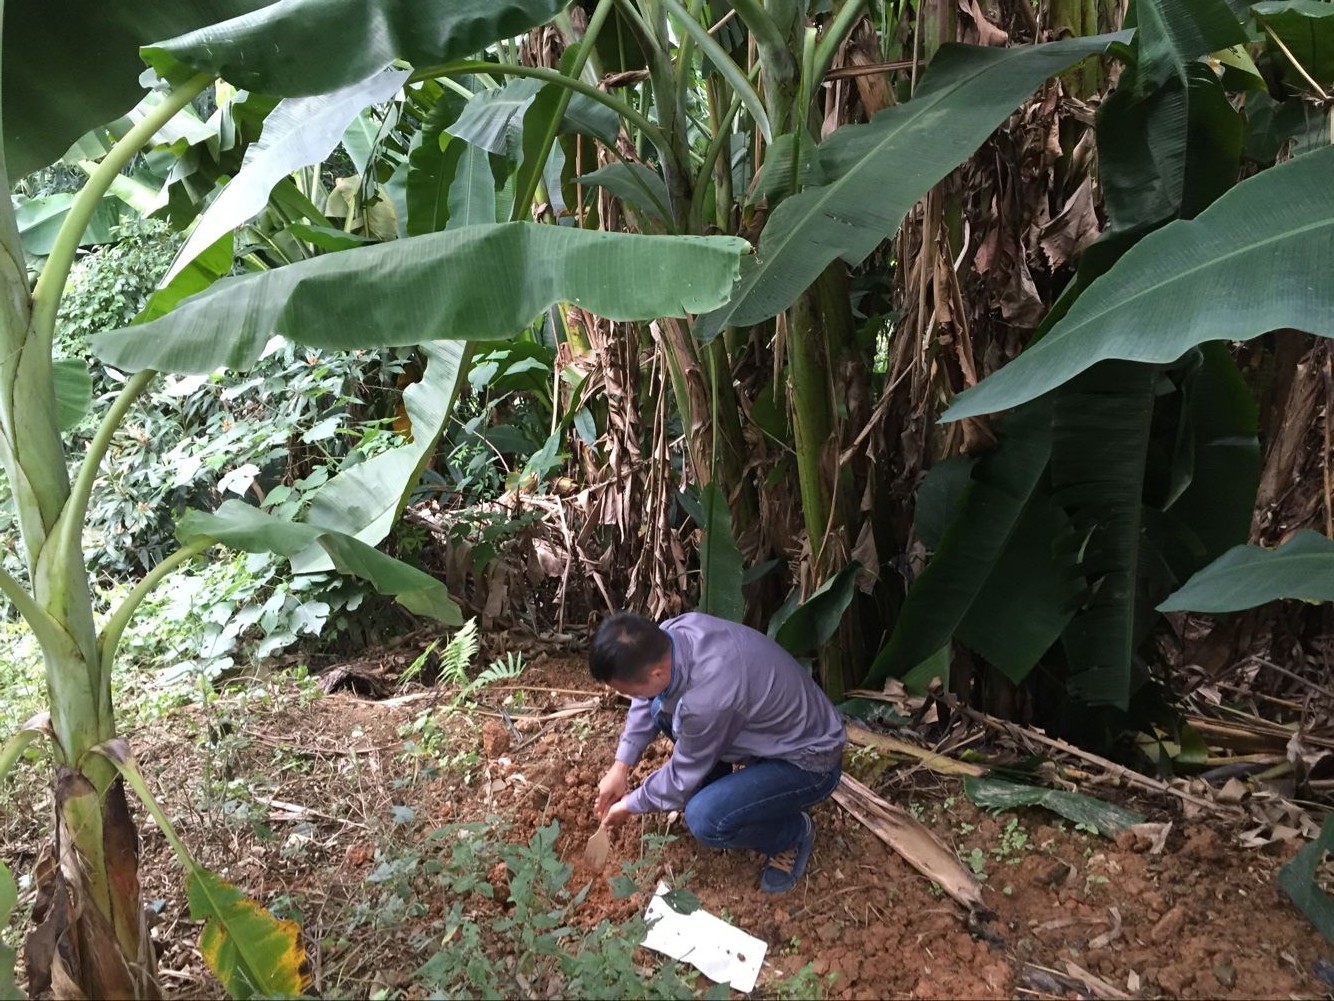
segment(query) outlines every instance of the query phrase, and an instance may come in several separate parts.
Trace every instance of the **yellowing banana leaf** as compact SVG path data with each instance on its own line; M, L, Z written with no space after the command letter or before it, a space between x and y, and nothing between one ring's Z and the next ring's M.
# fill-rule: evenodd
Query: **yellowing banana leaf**
M862 746L871 747L888 753L917 759L927 768L940 774L980 777L987 774L987 769L979 765L961 761L921 748L902 740L870 731L854 723L848 723L846 729L848 742Z
M216 874L196 865L187 876L187 894L192 920L205 922L199 943L201 953L212 971L217 975L228 995L241 1001L256 997L276 998L301 996L311 983L308 960L300 940L300 930L296 922L278 919Z

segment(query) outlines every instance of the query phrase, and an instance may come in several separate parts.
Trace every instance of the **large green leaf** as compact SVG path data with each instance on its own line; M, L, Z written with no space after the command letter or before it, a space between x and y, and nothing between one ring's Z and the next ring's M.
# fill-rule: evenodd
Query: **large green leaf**
M1216 342L1202 345L1199 362L1183 380L1183 410L1169 495L1164 506L1188 530L1199 545L1199 557L1186 567L1172 566L1182 580L1248 537L1260 477L1261 459L1258 436L1258 407L1250 388L1225 344Z
M891 676L901 677L948 646L1013 536L1046 468L1051 453L1051 410L1046 405L1036 405L1014 413L998 428L999 446L977 461L967 494L926 570L912 583L888 643L874 660L864 684L878 686Z
M57 234L74 201L74 194L58 193L34 198L19 198L15 200L14 213L24 251L31 257L43 257L50 253ZM119 227L127 220L137 218L137 214L118 197L107 196L100 201L80 240L80 246L90 246L117 242L120 238Z
M453 228L498 222L495 178L491 168L490 158L486 151L457 138L450 143L451 147L457 146L461 151L453 180L448 193L448 227Z
M1159 611L1190 611L1221 613L1242 610L1283 598L1293 598L1314 602L1334 601L1334 542L1313 530L1302 529L1275 549L1245 545L1236 546L1190 578L1186 584L1159 605Z
M311 980L299 926L294 921L277 919L259 904L213 872L194 865L187 874L186 887L191 919L204 924L200 939L200 952L211 970L217 975L228 995L241 1001L254 997L275 998L303 996Z
M1112 227L1124 231L1153 226L1175 217L1192 218L1223 194L1237 179L1244 124L1212 70L1204 63L1191 63L1180 77L1174 76L1147 96L1140 97L1132 88L1117 89L1099 107L1097 135L1100 178Z
M1089 601L1073 618L1062 637L1070 672L1068 687L1077 700L1088 705L1109 705L1124 709L1129 705L1133 658L1139 634L1137 630L1143 486L1153 412L1154 373L1146 366L1109 362L1085 374L1059 394L1054 408L1051 477L1055 499L1070 515L1077 531L1086 538L1082 563L1091 593Z
M92 395L92 380L85 361L78 359L59 359L52 362L52 372L55 391L57 420L61 431L67 431L76 426L91 409Z
M139 80L143 67L138 48L156 39L170 37L265 6L274 0L118 0L109 3L102 0L9 0L4 5L3 56L3 130L5 159L12 180L57 160L82 134L131 110L145 93Z
M1334 83L1334 5L1324 0L1278 0L1256 4L1250 9L1258 20L1274 32L1297 63L1319 83L1327 88ZM1287 70L1286 81L1295 88L1300 90L1306 85L1286 55L1266 34L1266 40Z
M701 499L703 536L700 545L701 593L701 611L734 621L741 621L745 610L742 588L743 560L732 532L731 515L725 495L716 483L711 483L703 489Z
M281 0L270 8L144 47L143 59L166 79L177 80L197 72L208 72L244 89L285 97L327 93L369 76L398 59L421 69L478 53L497 40L514 37L550 19L565 7L565 0L329 0Z
M468 101L459 117L447 130L454 137L493 154L507 155L518 148L522 136L524 116L544 84L536 79L520 78L511 81L503 86L478 92Z
M818 148L811 170L816 183L784 201L767 221L754 262L748 264L741 288L726 307L700 320L694 332L707 340L729 325L752 325L788 307L836 257L858 264L885 238L893 234L910 208L955 167L967 159L1039 84L1085 57L1105 51L1109 43L1130 37L1124 33L1009 48L976 48L950 44L940 47L912 100L879 113L869 124L841 127Z
M176 533L184 544L208 539L245 552L272 552L290 558L317 544L327 553L336 569L367 581L381 593L392 596L408 610L450 625L461 625L462 616L457 604L451 599L442 583L424 572L392 558L350 536L313 525L286 521L239 501L228 500L212 513L189 511L180 520Z
M1136 42L1139 55L1139 84L1145 91L1160 86L1173 74L1181 75L1185 64L1200 57L1248 41L1244 29L1224 0L1137 0L1136 7L1139 23Z
M1211 340L1245 340L1274 329L1290 327L1325 336L1334 335L1334 213L1334 146L1293 159L1240 183L1192 221L1176 220L1142 239L1111 270L1093 282L1045 337L977 386L960 394L941 420L950 421L1017 406L1064 383L1103 359L1119 358L1158 363L1172 362L1196 345Z
M1328 852L1334 851L1334 814L1324 819L1319 836L1311 843L1302 848L1278 873L1278 884L1328 941L1334 943L1334 901L1321 887L1317 874Z
M345 133L365 107L391 99L408 75L408 70L389 67L328 94L282 100L266 118L260 138L246 152L242 167L202 215L164 280L168 282L203 251L237 227L259 214L267 205L274 185L297 169L324 161L342 140Z
M557 301L568 301L613 320L641 319L707 310L726 300L737 275L745 241L729 237L653 237L523 223L462 228L324 256L261 273L223 280L151 323L94 337L94 349L105 362L129 372L146 368L183 373L209 373L221 366L248 369L274 332L311 346L338 349L414 344L435 339L497 340L511 337Z
M613 195L663 224L668 223L670 198L665 183L660 175L642 164L616 162L605 166L578 178L579 183L603 187Z
M804 602L798 605L794 600L784 605L769 624L769 634L777 643L794 656L798 657L810 654L821 647L832 638L855 594L857 577L862 570L862 566L854 561L826 581Z
M14 978L16 955L14 950L0 941L0 998L22 998ZM8 926L10 917L17 904L17 888L9 869L0 861L0 931Z
M1069 624L1086 589L1076 563L1077 538L1069 519L1045 493L1037 493L1026 505L1012 534L958 626L955 637L1017 684L1024 680Z
M1071 791L1023 785L989 777L970 777L964 779L964 792L972 802L981 808L997 811L1026 806L1041 806L1077 824L1086 824L1095 828L1099 834L1110 838L1123 829L1144 822L1144 816L1132 810L1089 796Z
M371 546L377 545L387 536L430 456L450 414L466 365L467 343L462 341L432 341L420 346L427 363L422 378L404 391L404 402L411 425L412 443L384 452L333 476L313 496L303 520L317 527L350 535ZM331 569L334 561L317 545L292 558L294 572L307 573Z
M457 141L445 131L446 126L455 121L465 105L465 98L452 90L446 89L430 110L422 127L420 145L410 153L407 180L407 233L412 236L442 231L448 222L450 191L461 154L468 147L461 141Z

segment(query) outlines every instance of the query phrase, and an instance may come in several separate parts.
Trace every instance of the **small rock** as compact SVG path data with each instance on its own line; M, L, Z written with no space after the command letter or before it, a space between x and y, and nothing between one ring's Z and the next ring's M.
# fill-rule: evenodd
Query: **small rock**
M1155 925L1150 934L1151 939L1154 943L1159 944L1175 938L1184 926L1186 918L1184 905L1178 904L1166 913Z
M483 724L482 735L483 750L487 757L494 759L508 752L511 746L509 730L498 720L490 719Z
M1230 964L1220 964L1213 967L1213 973L1219 984L1227 988L1235 987L1237 976L1235 968Z

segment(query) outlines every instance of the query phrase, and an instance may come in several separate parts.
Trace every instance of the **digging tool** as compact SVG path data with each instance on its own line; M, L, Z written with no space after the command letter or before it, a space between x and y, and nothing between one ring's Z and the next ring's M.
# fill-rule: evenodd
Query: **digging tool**
M588 839L584 854L584 860L589 869L600 872L605 866L610 848L609 830L604 826L599 826L598 830Z

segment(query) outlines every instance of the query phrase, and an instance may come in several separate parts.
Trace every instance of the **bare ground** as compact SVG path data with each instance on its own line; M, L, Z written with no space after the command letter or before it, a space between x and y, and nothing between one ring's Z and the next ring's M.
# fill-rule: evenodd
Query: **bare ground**
M477 708L451 712L445 690L374 703L343 692L322 696L280 680L169 714L132 738L145 775L197 857L304 929L316 990L323 997L425 997L416 970L440 947L446 908L428 892L392 895L386 874L397 860L428 861L446 849L430 835L445 825L496 816L509 823L508 839L525 840L543 824L560 823L556 851L575 866L571 885L593 884L573 918L582 927L641 914L657 878L690 888L705 907L769 942L759 995L772 994L784 978L809 965L829 996L843 998L924 997L1325 997L1331 988L1314 973L1334 951L1278 890L1274 874L1300 844L1242 849L1238 822L1183 817L1176 800L1133 800L1123 791L1097 791L1173 825L1163 850L1131 835L1114 842L1080 831L1040 809L989 815L966 801L959 780L902 768L885 771L873 782L884 797L910 809L986 876L982 893L998 916L979 935L969 932L959 908L831 802L817 809L817 846L809 874L796 891L776 900L758 892L758 858L701 849L676 820L656 816L618 832L605 873L583 871L580 850L596 826L591 811L595 784L612 755L624 708L589 682L579 658L537 655L515 689L488 688L480 698L517 718L516 731ZM221 991L199 962L178 866L160 833L144 827L145 895L161 909L155 930L164 984L175 998L221 997ZM0 822L0 853L18 873L31 867L47 808ZM617 900L608 879L624 861L639 862L634 895ZM491 872L498 900L471 902L477 921L504 905L507 873ZM660 764L670 749L659 743L640 769ZM650 855L663 832L676 838ZM640 949L646 972L658 959Z

